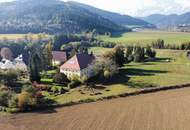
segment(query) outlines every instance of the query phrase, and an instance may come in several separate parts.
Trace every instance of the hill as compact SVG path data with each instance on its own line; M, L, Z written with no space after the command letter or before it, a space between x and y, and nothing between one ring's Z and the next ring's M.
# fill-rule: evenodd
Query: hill
M167 15L155 14L142 18L144 20L155 25L160 28L173 28L173 30L176 29L176 30L187 31L189 30L190 32L190 12L185 13L180 15L175 14Z
M111 12L100 9L87 5L76 2L70 1L69 4L75 6L86 9L91 12L98 14L103 17L110 20L111 21L120 25L129 26L133 26L133 25L137 26L148 27L155 27L155 26L149 23L144 21L145 20L138 19L127 15L123 15L116 13Z
M0 33L26 33L30 32L35 33L45 32L50 33L79 33L85 31L91 31L95 28L98 33L112 32L125 31L129 31L129 29L123 27L95 13L91 12L86 9L79 6L74 5L68 2L64 2L57 0L15 0L17 1L2 3L0 5Z

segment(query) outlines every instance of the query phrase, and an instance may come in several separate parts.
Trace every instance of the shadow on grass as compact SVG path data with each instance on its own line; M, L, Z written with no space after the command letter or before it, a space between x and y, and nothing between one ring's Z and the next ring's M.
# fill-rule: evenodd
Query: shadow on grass
M145 81L146 82L131 82L129 81L131 77L129 76L155 76L153 75L160 73L158 74L163 73L167 73L167 71L151 70L147 70L135 68L130 68L126 69L120 69L120 70L119 74L118 74L109 80L103 83L103 85L107 85L122 84L128 86L130 86L136 88L146 88L155 87L159 85L149 83Z
M156 57L155 62L169 62L173 60L172 58L157 58Z
M111 38L116 38L123 37L121 36L125 33L123 32L119 32L115 33L112 33Z
M128 86L135 88L142 88L140 89L145 88L150 88L159 86L156 84L146 82L128 82L128 84L127 82Z
M155 74L162 73L167 73L168 71L153 70L148 70L136 68L130 68L126 69L121 69L120 71L123 73L127 74L129 76L154 76Z
M121 71L120 70L119 74L115 75L115 76L108 80L103 82L104 85L108 85L121 84L127 85L128 81L129 81L130 77L128 77L126 73Z

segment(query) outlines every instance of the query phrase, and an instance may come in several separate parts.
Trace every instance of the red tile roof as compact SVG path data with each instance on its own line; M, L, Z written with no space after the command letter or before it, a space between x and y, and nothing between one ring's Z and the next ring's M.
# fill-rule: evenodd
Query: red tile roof
M87 54L77 54L74 56L64 64L61 66L61 69L76 70L76 71L81 70L88 67L89 63L90 65L94 59L94 57Z
M58 51L52 51L53 59L53 60L62 62L67 61L67 56L66 52Z

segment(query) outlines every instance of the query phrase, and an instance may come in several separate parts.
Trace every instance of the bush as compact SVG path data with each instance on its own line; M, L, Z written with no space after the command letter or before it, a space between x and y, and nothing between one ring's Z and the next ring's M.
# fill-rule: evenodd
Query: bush
M151 49L151 48L152 47L148 46L146 48L146 55L151 58L155 58L156 54L156 51Z
M53 86L51 89L51 90L54 94L58 93L56 94L62 94L69 91L68 90L68 89L63 88L65 87L59 86Z
M21 111L30 110L37 105L37 101L36 98L32 97L34 96L29 93L24 91L20 94L19 93L18 100L18 107L19 107Z
M134 58L134 62L140 62L144 61L145 57L145 49L142 47L138 46L134 48L134 52L133 56Z
M0 91L0 106L8 107L9 106L13 107L17 105L15 105L13 104L16 102L16 98L17 98L16 94L10 91ZM14 101L12 100L15 100L15 102Z
M68 85L69 90L70 89L78 87L81 83L78 81L73 81L75 80L71 81Z
M59 74L54 75L53 80L54 83L63 84L69 81L68 80L68 79L66 75L61 73L57 73Z
M9 91L1 91L0 94L0 106L8 106L8 102L10 95Z
M37 90L31 85L24 85L22 88L22 92L27 92L33 95L34 94L35 94Z
M15 95L11 97L8 101L8 107L11 108L17 108L18 106L18 97Z
M8 87L4 85L0 85L0 91L8 91Z
M4 71L0 71L0 82L3 84L10 86L14 84L15 82L16 80L17 82L19 75L20 77L20 71L15 71L17 70L8 69L10 70L4 70L6 71L2 70Z

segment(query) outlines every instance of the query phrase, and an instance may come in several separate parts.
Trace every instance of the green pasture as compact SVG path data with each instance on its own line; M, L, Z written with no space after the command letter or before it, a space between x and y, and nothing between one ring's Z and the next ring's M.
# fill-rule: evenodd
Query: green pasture
M98 39L105 41L113 42L117 43L126 44L135 44L142 45L149 44L153 41L154 41L158 39L162 39L164 40L166 44L180 44L184 42L190 41L190 33L178 32L173 32L155 31L145 31L141 32L131 32L120 34L116 34L113 36L112 37L100 35L101 36L97 36Z
M179 84L190 83L190 58L189 60L186 56L186 52L185 51L173 50L157 50L157 59L156 61L140 63L135 63L133 62L125 65L125 66L121 68L119 74L108 84L100 84L96 85L99 87L93 89L89 89L84 87L81 87L73 89L69 92L58 96L53 96L46 94L47 95L53 99L59 104L63 104L73 102L78 102L82 100L96 100L100 98L115 95L117 95L128 92L133 92L137 90L142 88L146 88L162 86L177 85ZM95 50L96 54L105 52L105 48L99 48L95 47L97 48L91 48L91 50Z

